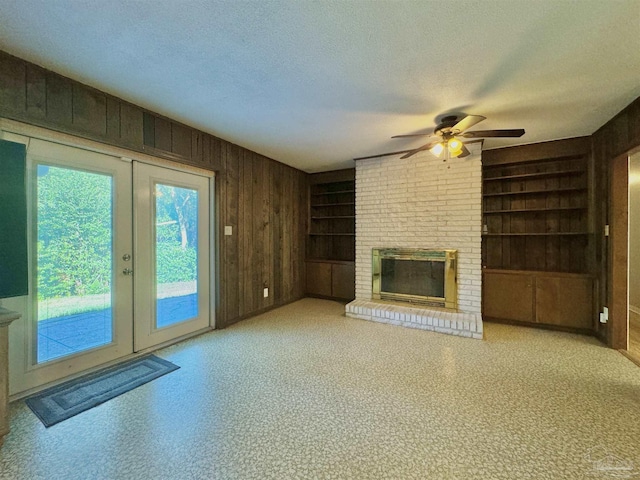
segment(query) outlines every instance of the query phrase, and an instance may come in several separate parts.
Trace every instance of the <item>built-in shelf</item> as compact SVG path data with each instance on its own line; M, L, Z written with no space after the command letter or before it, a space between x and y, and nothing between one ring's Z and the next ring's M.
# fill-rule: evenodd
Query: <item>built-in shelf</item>
M536 213L560 211L573 211L586 210L587 207L581 206L579 207L549 207L535 208L513 209L506 209L498 210L484 211L484 214L500 214L523 213Z
M483 236L572 236L589 235L589 232L528 232L524 233L484 233Z
M587 187L571 187L567 188L545 189L528 190L522 191L499 192L495 193L484 193L482 197L508 196L513 195L534 194L549 193L568 192L572 192L587 191Z
M590 275L599 246L592 240L597 236L593 229L594 215L593 181L589 172L593 169L592 144L588 137L499 149L483 152L483 196L482 257L483 276L482 283L482 315L485 320L536 325L587 332L593 330L594 306L594 278Z
M575 169L570 170L552 171L530 173L491 177L487 177L483 180L488 181L497 181L519 179L529 179L551 177L556 177L563 176L580 174L580 175L584 173L584 171Z
M307 295L346 300L355 299L355 169L311 174L309 181L309 199L306 262L306 290Z

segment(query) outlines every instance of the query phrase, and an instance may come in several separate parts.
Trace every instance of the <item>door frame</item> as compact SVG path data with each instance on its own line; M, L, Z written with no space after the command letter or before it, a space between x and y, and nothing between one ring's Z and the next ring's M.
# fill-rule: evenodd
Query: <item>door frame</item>
M610 343L612 348L626 350L628 349L628 238L629 154L625 153L616 157L611 161L609 219L610 230L609 235L609 299Z
M629 162L631 156L640 152L639 146L613 158L610 163L609 226L609 241L608 254L610 266L607 273L608 278L609 332L609 343L612 348L627 351L629 338L629 273L628 269L629 227Z
M218 221L215 184L215 172L201 168L106 144L65 133L5 118L0 118L0 139L10 140L17 137L24 137L47 141L119 158L126 161L136 160L140 162L201 175L209 178L209 239L210 243L209 294L209 327L204 331L216 328L216 308L219 301L217 276L218 276ZM9 349L10 400L13 401L62 382L90 372L169 345L202 333L198 331L139 352L124 356L116 360L73 374L52 382L20 390L12 388L17 383L10 380L17 375L18 353L14 347ZM2 299L2 306L23 313L22 318L13 322L9 329L10 345L21 345L26 323L31 319L32 312L29 311L29 296ZM34 249L29 245L29 258L33 259Z

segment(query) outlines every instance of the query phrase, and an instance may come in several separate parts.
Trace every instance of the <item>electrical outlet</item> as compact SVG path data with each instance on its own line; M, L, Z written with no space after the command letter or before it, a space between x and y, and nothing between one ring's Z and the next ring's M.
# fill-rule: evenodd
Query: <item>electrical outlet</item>
M263 290L263 297L266 298L269 296L269 291L268 287L265 287Z
M224 235L227 236L231 236L233 231L232 226L225 226L224 229Z

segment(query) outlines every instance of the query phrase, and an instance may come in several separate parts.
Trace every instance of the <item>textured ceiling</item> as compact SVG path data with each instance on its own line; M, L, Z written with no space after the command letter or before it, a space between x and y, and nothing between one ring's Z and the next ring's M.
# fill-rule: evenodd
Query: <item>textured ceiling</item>
M487 119L475 129L526 128L526 135L518 139L487 139L484 149L590 134L640 95L640 0L527 0L434 2L430 1L334 1L107 0L4 0L0 9L0 49L308 172L353 167L352 158L418 146L425 141L389 138L396 134L431 132L436 118L449 111L486 115Z

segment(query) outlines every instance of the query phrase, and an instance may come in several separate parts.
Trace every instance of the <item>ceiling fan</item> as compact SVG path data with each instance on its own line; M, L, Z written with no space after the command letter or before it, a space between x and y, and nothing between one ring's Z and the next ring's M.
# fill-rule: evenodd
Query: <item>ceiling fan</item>
M525 133L524 129L481 130L471 131L466 130L487 118L479 115L467 115L459 120L457 116L450 115L442 118L441 123L436 126L432 134L419 134L397 135L390 138L400 138L426 136L439 137L415 149L398 151L369 156L354 158L354 160L360 160L400 154L404 154L401 159L408 158L421 151L429 150L436 156L440 158L444 152L445 160L448 156L462 158L471 154L465 145L482 141L482 138L495 137L520 137ZM466 142L462 140L467 138L476 139Z

